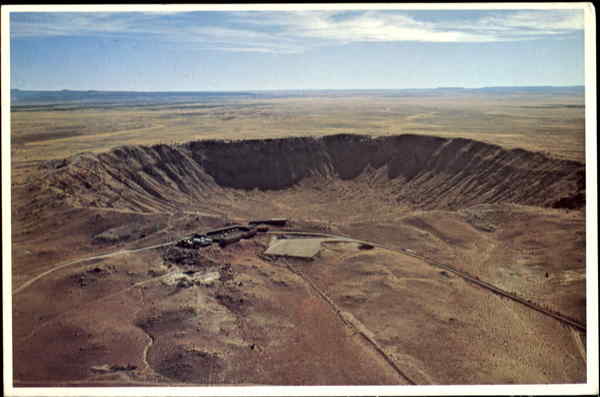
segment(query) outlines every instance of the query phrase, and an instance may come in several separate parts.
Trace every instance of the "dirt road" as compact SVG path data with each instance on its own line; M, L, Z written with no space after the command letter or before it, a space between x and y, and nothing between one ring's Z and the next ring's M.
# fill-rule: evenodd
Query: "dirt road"
M54 272L73 265L99 259L134 253L157 248L175 244L176 241L169 242L136 249L126 250L121 250L110 253L79 259L58 265L32 278L13 290L13 296L24 290L37 281L45 277Z
M494 293L505 297L522 304L530 308L560 321L581 331L586 332L586 326L565 315L548 310L533 302L527 300L503 290L491 284L478 279L466 273L456 269L448 265L434 262L417 254L406 251L398 251L391 249L390 250L421 259L429 264L451 272L468 281ZM175 244L178 241L170 241L168 242L130 250L121 250L114 252L101 255L84 258L61 264L46 271L32 278L13 290L13 296L27 288L34 283L54 272L70 266L92 260L139 252ZM297 231L283 231L279 232L269 232L272 234L311 237L317 236L368 244L381 247L379 244L352 239L348 237L328 234Z

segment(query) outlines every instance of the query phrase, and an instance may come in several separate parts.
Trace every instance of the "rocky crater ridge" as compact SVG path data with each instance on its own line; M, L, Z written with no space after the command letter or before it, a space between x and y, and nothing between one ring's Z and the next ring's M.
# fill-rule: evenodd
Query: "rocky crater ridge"
M45 163L46 172L40 183L74 206L114 208L153 212L179 209L216 196L226 189L273 191L291 188L309 177L325 185L333 178L349 181L369 173L382 173L394 186L393 199L420 209L459 209L474 205L505 202L546 207L580 209L585 206L585 166L577 162L551 158L539 153L516 149L508 150L499 146L467 139L412 135L372 137L359 135L342 134L319 137L302 137L241 141L212 140L194 141L178 145L122 146L100 154L82 153L63 160Z

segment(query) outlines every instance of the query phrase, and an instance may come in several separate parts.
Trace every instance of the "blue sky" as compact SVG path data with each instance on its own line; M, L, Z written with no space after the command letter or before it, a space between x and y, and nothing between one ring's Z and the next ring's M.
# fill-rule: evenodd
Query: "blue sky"
M351 89L507 86L540 85L584 85L584 67L583 10L478 10L474 11L358 10L314 11L87 12L70 13L60 12L35 13L15 12L10 13L11 61L11 88L48 90L71 89L162 91L295 89Z

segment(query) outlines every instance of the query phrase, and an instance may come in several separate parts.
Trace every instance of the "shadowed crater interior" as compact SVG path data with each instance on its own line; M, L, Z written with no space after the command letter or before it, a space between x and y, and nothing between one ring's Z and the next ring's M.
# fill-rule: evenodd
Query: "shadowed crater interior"
M450 139L426 136L406 135L379 137L355 135L333 135L319 138L309 137L236 141L211 140L191 142L179 145L123 146L101 154L84 153L68 158L60 168L49 167L44 183L50 190L58 191L75 205L149 211L171 210L188 206L219 193L220 189L262 190L267 191L288 189L308 178L325 186L333 179L349 181L362 175L378 172L393 186L393 200L422 209L458 209L478 204L505 202L548 207L578 209L585 205L585 166L578 162L549 158L542 154L518 149L508 150L495 145L460 138Z

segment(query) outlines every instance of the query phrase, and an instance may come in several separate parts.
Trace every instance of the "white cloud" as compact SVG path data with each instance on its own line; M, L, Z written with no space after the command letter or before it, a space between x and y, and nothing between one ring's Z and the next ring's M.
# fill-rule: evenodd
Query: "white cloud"
M569 11L530 11L528 12L521 12L513 14L505 18L487 18L482 21L482 25L491 24L511 28L522 28L545 31L548 30L555 30L559 31L566 30L576 30L583 29L583 14Z
M203 24L194 23L194 18L190 14L173 12L105 13L54 13L21 15L11 21L11 37L98 35L153 35L153 39L161 40L169 43L196 44L197 48L241 52L284 53L298 53L314 47L353 42L397 42L406 41L429 42L485 42L527 40L545 37L563 37L567 34L583 29L583 15L582 11L557 10L489 12L490 15L459 20L439 19L435 21L419 19L406 13L385 11L363 11L359 12L335 11L259 12L254 11L220 14L227 17L226 22L210 23L205 18Z
M422 22L406 16L373 12L369 12L354 17L338 21L331 18L318 18L311 17L306 20L297 19L292 26L295 32L299 32L308 37L347 42L404 41L439 42L480 41L490 41L494 38L483 35L470 33L458 30L441 29L433 23Z
M86 34L111 33L125 32L132 28L131 19L119 17L118 14L100 13L53 13L45 14L29 13L25 15L19 15L19 19L11 20L10 32L12 37L33 37L56 36L78 36Z
M583 14L569 11L538 11L518 12L497 16L466 20L459 22L425 22L403 14L377 11L370 11L340 19L336 18L335 12L319 12L309 11L280 15L273 13L257 15L239 13L238 18L245 22L266 26L270 24L282 27L286 35L299 36L347 42L400 41L442 42L480 42L521 40L551 35L559 35L583 29Z

